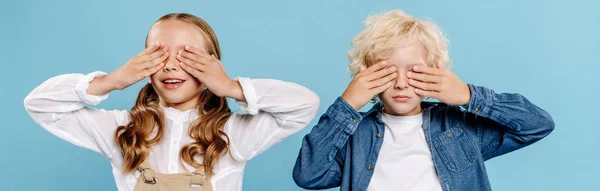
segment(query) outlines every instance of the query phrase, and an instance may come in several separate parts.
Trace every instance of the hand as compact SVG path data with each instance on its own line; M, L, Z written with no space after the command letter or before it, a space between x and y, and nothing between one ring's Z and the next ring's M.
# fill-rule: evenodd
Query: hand
M163 47L160 43L156 43L146 48L144 51L133 57L121 67L109 75L112 80L115 84L115 89L121 90L126 88L134 84L155 73L160 70L164 66L164 62L168 57L168 47Z
M93 95L103 95L113 90L122 90L157 72L165 65L164 61L169 57L168 48L163 46L156 42L137 55L133 57L118 69L110 74L95 79L91 81L87 93Z
M213 55L209 55L205 52L197 48L189 46L185 46L184 50L179 50L177 57L183 70L196 78L205 85L208 90L220 97L229 97L243 101L245 100L240 84L227 76L226 71L219 59L218 59Z
M415 88L415 92L419 95L434 98L440 100L440 101L450 105L461 106L466 105L470 102L471 94L469 86L465 83L461 81L457 75L448 69L440 62L437 63L438 68L432 68L420 65L412 67L414 72L408 72L409 84Z
M393 85L393 81L397 76L397 68L394 66L387 66L387 62L383 61L368 68L361 66L360 72L356 75L347 88L343 94L342 97L345 101L351 105L354 109L359 110L366 104L374 97Z

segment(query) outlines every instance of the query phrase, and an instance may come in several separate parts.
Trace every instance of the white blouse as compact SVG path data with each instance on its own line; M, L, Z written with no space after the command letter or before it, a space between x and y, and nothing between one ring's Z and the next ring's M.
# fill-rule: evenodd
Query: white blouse
M211 179L214 191L236 191L242 189L242 179L246 162L293 134L306 127L316 114L319 106L319 97L312 91L297 84L269 79L259 79L237 78L242 87L246 102L239 102L241 110L249 114L243 114L233 113L226 123L224 129L230 140L230 149L234 159L225 154L215 165L214 170L215 174ZM107 110L91 108L85 105L96 105L106 99L109 95L97 96L87 94L89 83L96 77L107 75L103 72L95 72L87 75L81 74L66 74L51 78L32 91L25 99L24 103L27 111L32 118L45 129L55 135L75 145L92 150L101 154L110 160L118 190L123 191L133 191L140 172L128 173L122 173L123 163L121 153L114 139L116 128L129 122L127 110ZM152 168L160 173L169 174L195 171L195 169L180 160L179 154L181 147L193 141L188 134L189 124L199 117L195 109L183 111L161 106L167 123L163 142L151 149L149 158ZM203 157L199 156L195 159L201 163Z

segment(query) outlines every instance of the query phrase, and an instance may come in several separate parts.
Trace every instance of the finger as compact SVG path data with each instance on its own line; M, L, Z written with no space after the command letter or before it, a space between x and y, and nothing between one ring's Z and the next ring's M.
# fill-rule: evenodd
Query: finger
M393 84L393 82L387 82L389 83L385 83L384 85L371 89L374 93L374 94L378 94L386 90L392 86Z
M369 74L380 70L386 67L384 66L387 66L387 63L386 61L382 61L369 67L360 73L364 75L369 75Z
M185 59L200 63L200 64L204 64L209 63L210 59L210 58L205 57L205 55L199 55L189 52L181 50L179 51L178 52L177 59L181 61L183 60L180 60L185 58Z
M396 79L397 75L397 73L391 73L386 76L382 77L371 82L370 82L368 87L371 89L374 88L381 86L387 83L392 81L392 80Z
M147 68L156 66L157 64L164 63L167 59L169 56L169 52L164 52L161 56L152 60L146 62L146 64L144 66Z
M143 55L139 57L143 57L141 59L147 60L138 66L140 66L140 68L145 69L156 66L158 64L165 61L168 57L169 53L167 52L163 52L158 58L150 59L149 60L149 55L145 56Z
M418 89L420 89L430 91L440 91L440 85L438 84L433 83L429 83L421 82L416 80L410 79L409 82L410 85Z
M200 56L204 55L208 55L208 54L205 50L197 48L192 46L187 46L187 44L184 48L185 51L192 53L196 55L200 55Z
M202 72L201 71L194 68L184 63L180 63L181 68L188 73L196 78L200 79L202 74Z
M157 65L149 68L146 68L144 71L144 76L147 77L148 77L157 72L164 67L165 63L161 63Z
M154 43L146 48L146 49L139 54L140 55L148 55L154 52L160 48L161 46L162 45L158 42L156 42Z
M407 75L409 79L412 79L417 80L423 82L435 83L439 83L441 80L440 81L440 76L438 76L427 74L411 72L408 72Z
M382 69L373 73L372 73L365 77L367 81L372 81L377 80L385 76L387 76L393 73L397 73L397 68L394 66L389 66L387 67Z
M147 56L148 58L148 60L153 60L160 57L166 52L168 52L168 47L165 46L158 50L152 53Z
M178 60L185 65L189 66L196 69L196 70L205 71L206 67L204 64L197 62L193 60L189 59L185 57L182 57L178 55Z
M415 72L420 73L424 73L432 75L441 75L443 70L442 69L438 69L429 67L422 65L416 65L411 69Z
M428 91L420 89L415 89L415 93L422 96L438 99L439 93L440 92L432 91Z

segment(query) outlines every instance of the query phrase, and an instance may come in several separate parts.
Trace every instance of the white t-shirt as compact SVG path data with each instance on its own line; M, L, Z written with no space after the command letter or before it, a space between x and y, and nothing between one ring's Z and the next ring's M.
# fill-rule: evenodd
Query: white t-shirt
M441 191L442 189L437 173L435 169L431 152L425 138L422 126L422 113L411 116L395 116L383 113L382 118L385 125L385 130L383 143L376 162L374 172L368 187L367 191L393 191L397 190L408 191Z

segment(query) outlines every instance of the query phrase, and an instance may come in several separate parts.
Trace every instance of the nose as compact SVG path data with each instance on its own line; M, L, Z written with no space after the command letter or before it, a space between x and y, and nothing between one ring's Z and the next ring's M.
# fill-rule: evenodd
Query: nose
M179 66L178 66L177 62L171 61L167 61L166 65L163 67L163 71L166 72L174 72L179 70Z
M407 74L408 70L403 68L404 69L398 69L397 72L398 74L396 80L395 78L394 87L396 89L402 90L408 88L408 81Z
M176 59L177 52L174 48L170 48L170 51L175 51L173 52L169 52L169 56L165 62L166 62L164 68L163 66L163 71L166 72L175 72L180 70L181 69L178 63L180 62Z

